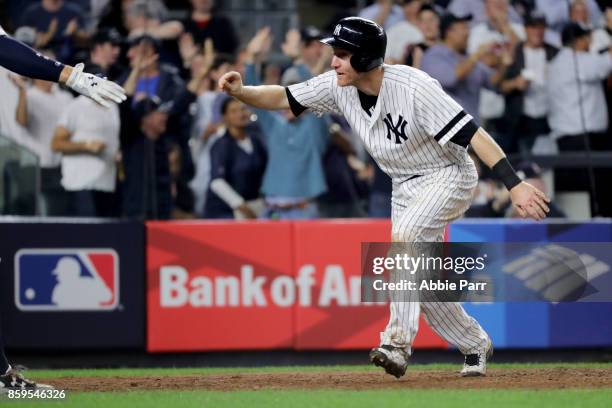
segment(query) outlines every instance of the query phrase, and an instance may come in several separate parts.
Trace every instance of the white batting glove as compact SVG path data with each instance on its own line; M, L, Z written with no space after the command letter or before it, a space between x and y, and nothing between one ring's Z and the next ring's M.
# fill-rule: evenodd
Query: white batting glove
M73 69L66 83L66 85L78 93L89 97L101 105L108 108L114 103L120 103L127 99L124 89L120 86L113 82L89 73L83 72L84 67L84 63L78 63Z

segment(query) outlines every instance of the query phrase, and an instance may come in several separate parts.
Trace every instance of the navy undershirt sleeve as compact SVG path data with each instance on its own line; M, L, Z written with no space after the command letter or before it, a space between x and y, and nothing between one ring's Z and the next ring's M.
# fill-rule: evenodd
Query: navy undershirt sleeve
M28 46L5 35L0 35L0 65L13 72L27 77L49 81L58 82L61 73L65 65L43 56Z

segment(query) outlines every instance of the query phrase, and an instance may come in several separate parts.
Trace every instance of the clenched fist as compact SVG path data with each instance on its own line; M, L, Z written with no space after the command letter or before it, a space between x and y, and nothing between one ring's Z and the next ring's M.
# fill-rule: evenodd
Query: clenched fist
M221 77L218 82L219 89L231 96L236 96L240 94L242 90L243 86L242 79L240 73L234 71L230 71Z

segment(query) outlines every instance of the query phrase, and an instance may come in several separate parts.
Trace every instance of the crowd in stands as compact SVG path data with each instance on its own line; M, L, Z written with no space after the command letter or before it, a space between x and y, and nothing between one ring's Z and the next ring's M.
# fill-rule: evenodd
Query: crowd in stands
M246 84L277 84L288 86L330 70L331 50L318 41L340 16L359 15L384 25L388 36L386 64L406 64L427 72L495 138L506 153L526 158L515 162L520 176L546 190L539 165L525 160L532 154L554 154L567 151L612 151L612 136L609 131L612 60L612 5L607 1L585 0L378 0L361 10L348 10L339 5L335 20L322 19L320 27L306 26L290 28L276 50L270 27L259 27L250 40L241 44L238 30L229 18L217 12L213 0L189 0L183 19L170 18L163 0L31 0L1 23L8 33L46 55L68 63L86 62L86 70L105 76L124 86L129 99L121 105L107 109L45 81L24 79L1 69L0 74L15 91L0 100L1 112L9 111L20 132L10 130L3 113L0 132L37 153L41 170L41 198L38 211L45 216L123 217L142 219L214 218L219 219L303 219L349 217L390 217L392 181L378 169L342 117L305 112L296 118L290 110L273 112L251 108L217 90L217 80L231 69L241 73ZM611 170L596 168L593 172L556 170L554 191L587 190L594 180L598 188L593 204L598 215L612 216L612 194L606 186ZM481 167L481 182L467 217L519 217L510 209L508 193ZM551 216L564 217L563 211L553 205Z

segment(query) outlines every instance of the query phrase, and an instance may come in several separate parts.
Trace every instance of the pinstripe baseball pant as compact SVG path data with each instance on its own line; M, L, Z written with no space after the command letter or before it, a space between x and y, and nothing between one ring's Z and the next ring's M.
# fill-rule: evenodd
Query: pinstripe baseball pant
M470 165L446 167L433 173L409 180L398 185L394 185L392 208L392 238L394 242L443 242L445 227L451 222L461 217L470 205L478 179L474 166ZM445 302L418 302L419 292L407 291L402 299L392 299L390 303L390 319L385 329L381 334L381 343L404 348L411 354L411 346L418 330L420 312L422 312L428 324L442 338L455 346L464 354L472 354L487 347L488 336L476 320L468 315L459 303Z

